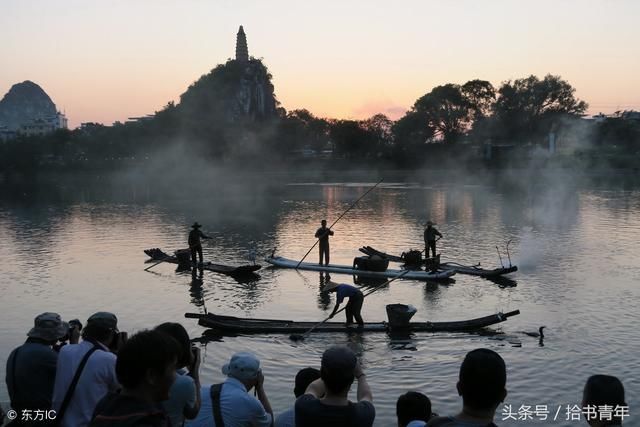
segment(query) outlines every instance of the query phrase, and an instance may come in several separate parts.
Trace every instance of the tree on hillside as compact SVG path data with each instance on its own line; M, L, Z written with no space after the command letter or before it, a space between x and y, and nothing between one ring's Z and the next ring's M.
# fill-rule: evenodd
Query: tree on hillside
M258 123L266 130L281 118L277 109L278 104L271 81L272 77L267 68L259 59L251 58L247 63L231 60L225 64L216 66L211 72L203 76L189 87L180 97L180 102L176 107L181 129L180 135L190 138L190 146L201 150L203 154L215 157L222 157L228 154L237 135L243 135L243 130Z
M580 100L575 97L575 90L569 83L558 76L549 75L542 80L533 75L525 78L504 82L498 92L498 98L494 106L496 128L493 133L508 138L535 138L546 134L554 124L564 117L577 117L584 114L588 106L586 102Z

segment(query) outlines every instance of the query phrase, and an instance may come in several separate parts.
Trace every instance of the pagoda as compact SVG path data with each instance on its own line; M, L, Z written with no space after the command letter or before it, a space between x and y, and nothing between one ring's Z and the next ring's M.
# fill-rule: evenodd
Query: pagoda
M237 34L236 45L236 61L243 62L248 62L249 58L248 54L248 50L246 36L242 26L241 25Z

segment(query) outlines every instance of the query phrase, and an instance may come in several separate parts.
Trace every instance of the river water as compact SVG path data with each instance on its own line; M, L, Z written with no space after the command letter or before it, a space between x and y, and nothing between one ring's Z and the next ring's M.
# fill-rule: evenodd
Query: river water
M432 218L444 236L438 245L443 259L491 267L500 266L496 245L506 264L505 243L510 240L510 260L520 268L511 278L517 286L504 286L472 276L457 275L452 285L399 280L367 297L363 311L365 322L386 320L385 304L410 303L418 309L414 321L462 320L517 309L522 313L491 329L499 334L419 333L406 340L393 340L385 334L315 334L302 342L293 342L284 334L226 337L203 344L202 384L222 381L221 367L235 351L253 351L262 359L266 390L277 413L293 404L293 378L300 368L319 365L321 353L331 344L347 344L360 354L374 394L377 426L395 426L395 400L404 392L416 389L429 395L438 414L454 414L462 405L455 388L459 366L466 352L481 346L495 350L505 359L508 370L507 401L516 415L521 406L547 405L548 421L541 420L544 407L528 421L504 420L501 406L495 419L499 425L585 425L584 421L567 420L567 406L580 405L582 388L589 375L603 373L618 376L625 385L631 416L627 425L640 425L636 412L640 389L639 298L640 186L602 184L555 177L525 185L513 184L511 177L488 181L432 179L385 180L335 226L331 246L332 263L351 264L360 246L369 245L393 254L422 246L423 223ZM299 260L314 242L313 235L322 217L332 222L377 180L341 181L323 179L313 182L280 176L271 183L259 178L244 182L210 183L193 190L170 193L153 185L90 184L64 185L54 191L39 189L0 199L0 364L4 366L9 352L23 341L36 313L58 311L65 319L80 318L83 322L94 311L107 310L118 314L120 329L132 332L168 321L180 321L194 338L205 331L183 313L208 311L235 316L320 321L329 314L336 297L320 294L320 273L269 268L263 261L259 279L243 283L223 275L205 271L201 281L187 273L176 273L174 265L160 264L147 273L143 248L161 247L168 252L185 246L190 224L197 220L212 239L204 242L204 259L233 264L245 263L253 248L260 258L271 253ZM520 331L534 331L546 325L544 344ZM7 394L4 381L0 387L0 400L6 410ZM334 280L353 283L353 277L333 275ZM307 260L316 262L316 249Z

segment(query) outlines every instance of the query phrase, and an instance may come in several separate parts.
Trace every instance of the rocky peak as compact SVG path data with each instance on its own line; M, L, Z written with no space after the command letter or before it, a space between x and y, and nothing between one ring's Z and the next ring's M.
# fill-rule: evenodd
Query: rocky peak
M57 111L55 105L51 99L41 87L35 83L27 80L21 83L14 84L9 91L0 102L0 126L5 126L10 130L17 130L22 125L38 119L55 116Z

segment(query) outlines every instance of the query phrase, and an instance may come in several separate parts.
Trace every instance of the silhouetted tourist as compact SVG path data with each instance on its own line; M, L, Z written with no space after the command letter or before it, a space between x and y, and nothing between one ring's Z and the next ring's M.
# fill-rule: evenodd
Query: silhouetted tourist
M233 355L230 361L222 367L222 373L228 376L223 384L215 384L210 387L202 387L201 391L202 397L202 405L198 415L193 421L188 421L185 425L191 427L208 427L225 425L223 427L271 427L273 420L273 412L263 386L264 382L264 376L260 367L260 362L254 354L245 352L240 352ZM257 398L248 393L255 387Z
M442 234L436 229L432 226L437 225L431 221L428 221L426 225L427 225L424 231L425 251L425 256L429 259L429 250L431 249L433 258L437 257L436 256L436 236L442 237Z
M191 253L191 259L194 266L197 265L196 258L196 252L199 259L199 263L202 264L203 262L203 252L200 238L207 239L211 238L205 235L200 231L201 226L199 223L195 222L192 226L193 229L190 232L188 238L188 242Z
M82 427L87 426L93 415L97 402L109 392L119 390L119 385L116 375L116 356L110 349L120 347L120 336L117 327L117 319L114 314L106 312L98 312L89 317L82 333L83 341L79 344L63 346L59 353L53 398L53 406L57 413L57 419L62 427Z
M583 410L583 415L591 427L618 426L622 425L624 416L622 416L623 412L628 416L628 406L625 401L625 395L624 388L619 379L613 376L605 375L592 375L587 381L584 388L582 404Z
M167 322L157 326L155 330L165 333L173 338L179 345L179 353L177 363L176 379L170 390L169 397L167 401L162 402L163 406L169 417L173 426L181 426L185 419L194 419L197 415L199 411L201 403L199 374L200 362L200 352L198 348L192 347L190 339L187 332L183 326L178 323L171 323Z
M431 401L427 396L421 393L413 391L409 391L398 398L396 405L396 412L398 424L398 427L424 427L432 416Z
M97 403L90 427L121 427L128 426L161 427L171 427L171 422L161 403L169 398L170 389L175 380L176 366L180 351L178 343L167 334L155 330L140 332L132 336L119 351L116 366L116 372L118 380L122 386L121 393L109 393Z
M324 258L325 265L329 264L330 253L329 240L329 236L333 236L334 232L328 228L326 220L321 220L321 227L315 232L315 237L319 239L319 244L318 242L319 250L319 264L322 265L323 263L323 256Z
M309 385L320 377L320 371L317 369L308 367L303 369L298 372L295 378L294 394L296 399L304 394ZM291 406L291 408L283 412L276 418L275 427L295 427L295 408Z
M344 298L349 298L345 309L347 327L352 324L354 317L360 328L364 326L364 323L361 314L364 298L364 297L361 291L355 287L347 284L339 284L330 280L325 284L324 292L336 292L336 304L332 312L329 317L333 318L337 311Z
M504 361L496 352L488 349L476 349L467 354L461 366L457 386L458 394L462 396L463 402L463 407L461 412L455 416L441 417L435 417L428 422L428 427L458 427L495 426L493 420L497 406L505 399L507 394L506 385L506 369Z
M322 427L326 426L339 427L372 427L375 417L375 410L372 400L372 394L363 371L354 353L348 348L344 346L332 346L323 353L321 364L321 378L310 384L304 395L298 398L295 404L295 421L297 427ZM352 384L356 378L358 382L357 391L357 403L350 402L347 397Z
M12 409L18 413L18 418L12 425L43 425L42 421L23 422L22 417L23 410L51 410L58 354L52 347L61 339L70 334L69 325L56 313L47 312L37 316L34 321L34 327L27 333L28 337L24 344L18 347L11 352L7 360L6 373L6 383ZM77 343L79 337L76 330L71 332L71 343Z

